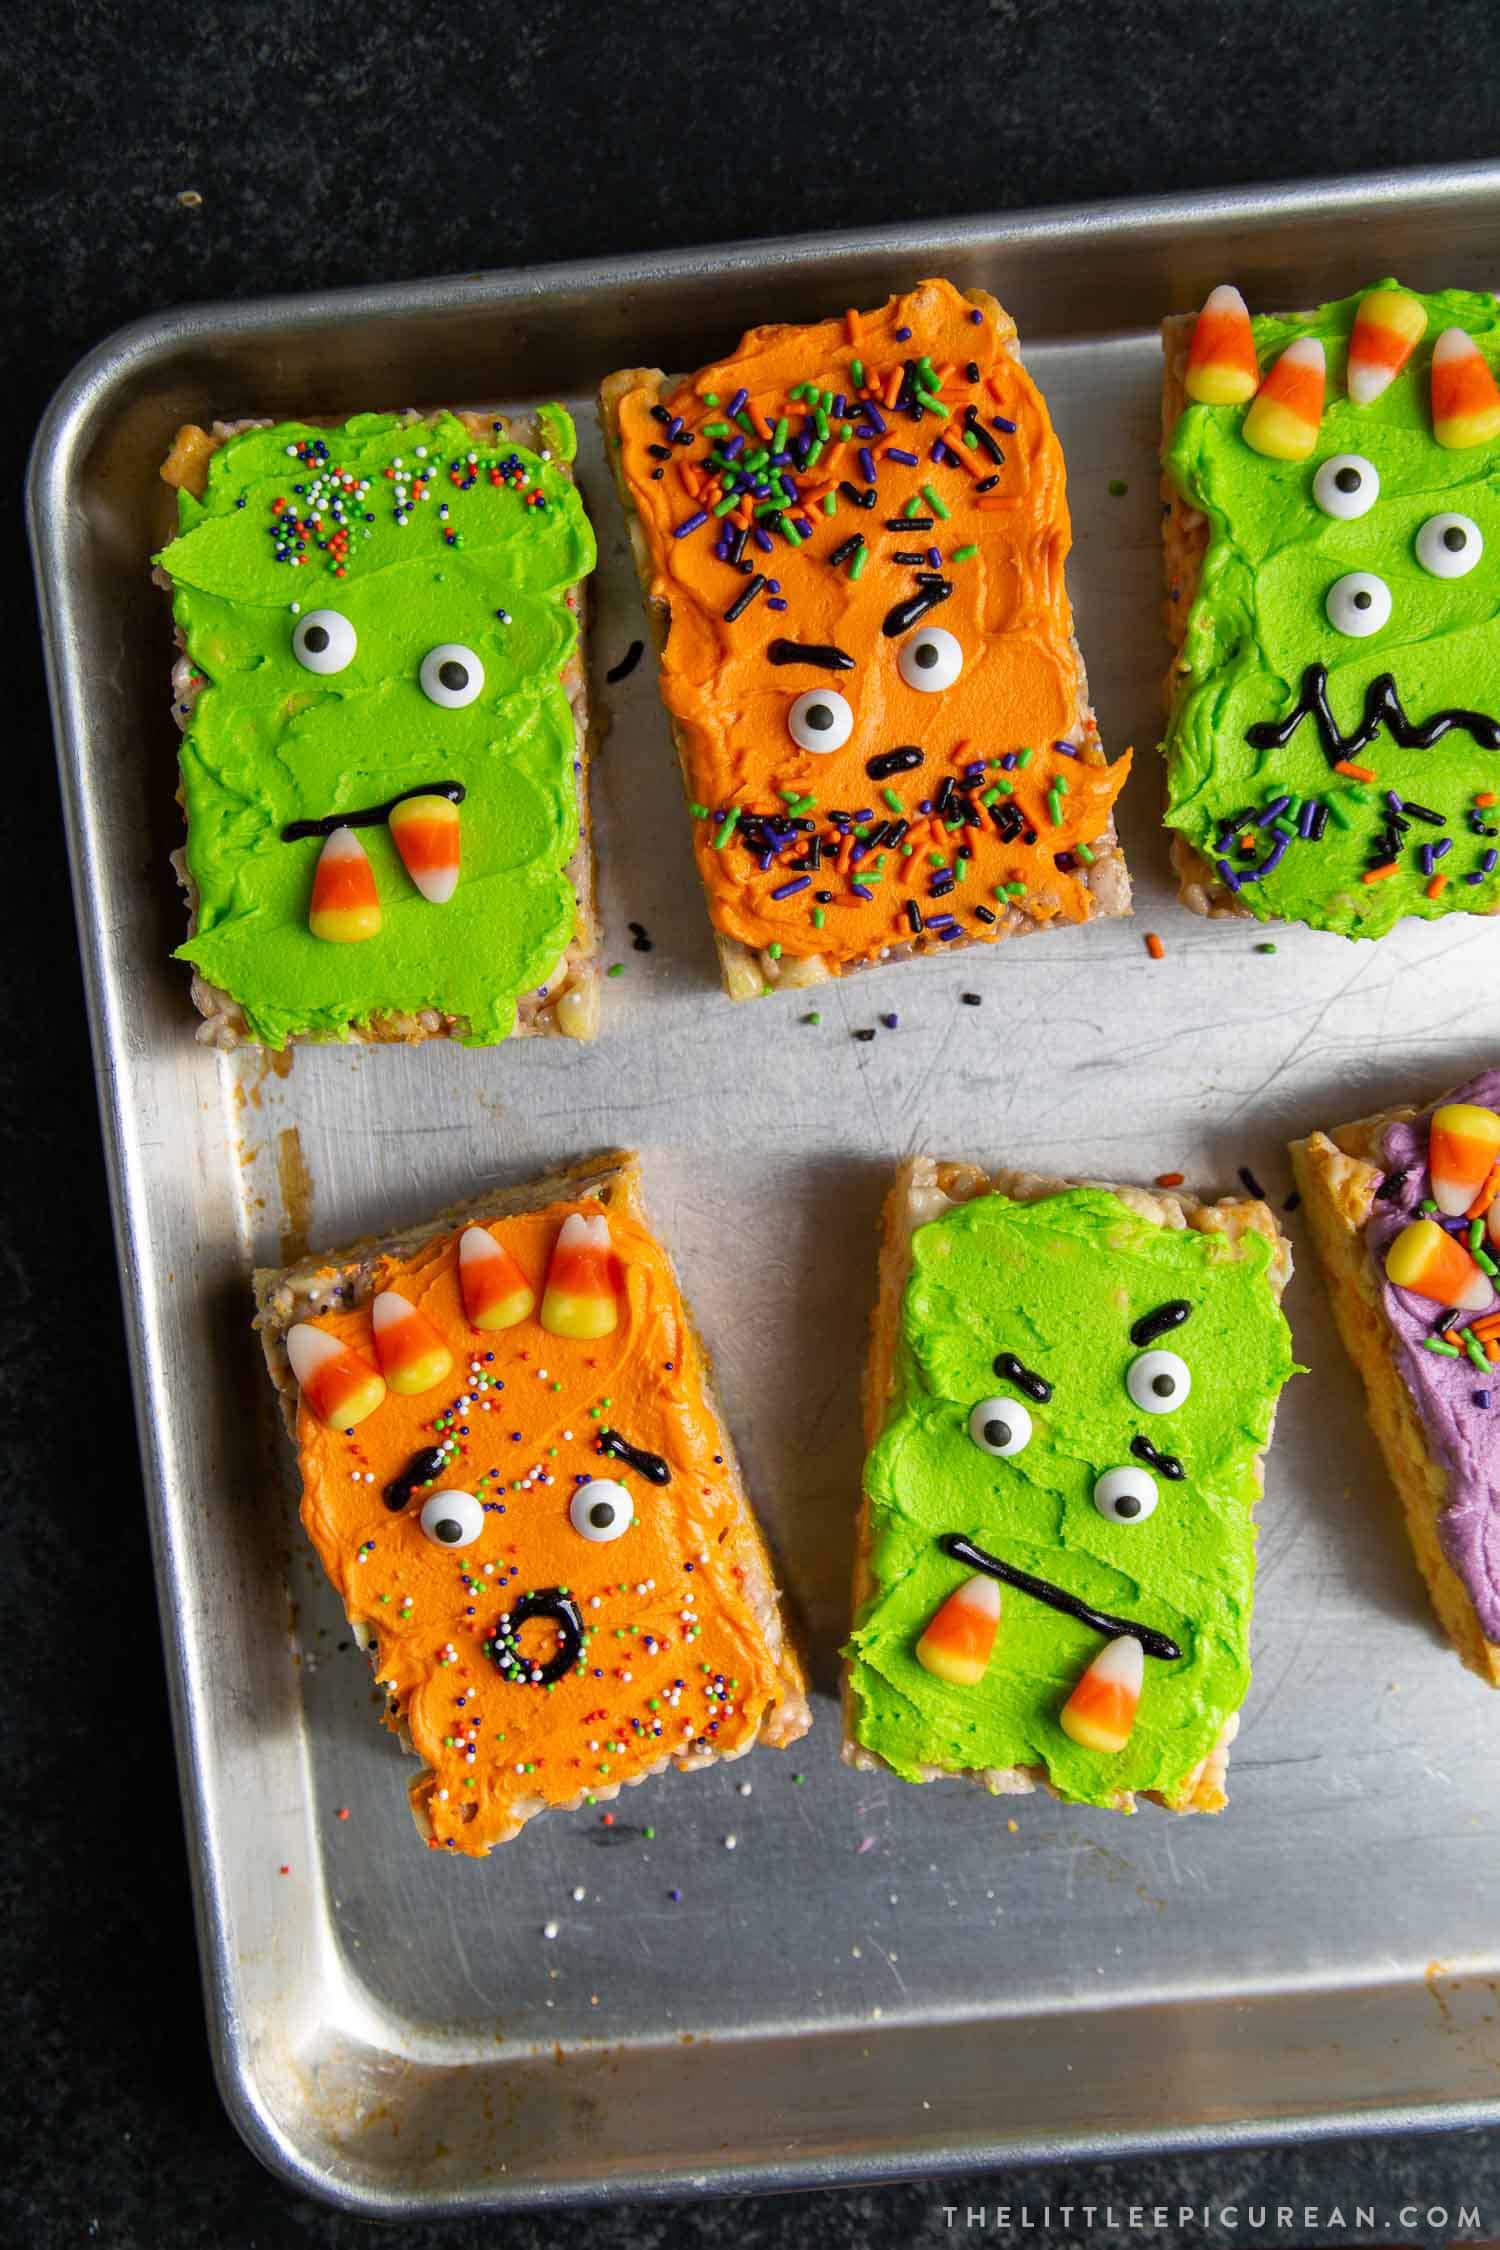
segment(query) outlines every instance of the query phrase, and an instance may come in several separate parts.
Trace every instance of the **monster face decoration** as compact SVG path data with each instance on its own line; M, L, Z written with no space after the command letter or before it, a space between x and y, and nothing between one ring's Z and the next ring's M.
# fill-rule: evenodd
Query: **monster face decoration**
M1168 367L1169 616L1180 645L1168 739L1168 823L1188 852L1189 902L1373 938L1403 917L1500 910L1500 399L1491 368L1500 357L1500 305L1492 296L1453 290L1422 296L1389 283L1296 317L1250 319L1234 290L1217 289L1199 317L1183 368Z
M411 1790L419 1827L440 1848L481 1855L547 1806L573 1805L673 1764L693 1766L802 1733L808 1720L797 1663L783 1640L774 1586L666 1255L643 1221L630 1160L612 1159L501 1206L491 1202L371 1252L308 1260L293 1278L260 1276L263 1333L296 1430L306 1527L372 1661L391 1725L413 1744L428 1769Z
M179 492L179 535L157 560L172 580L175 615L196 685L180 757L195 930L179 954L238 1009L248 1037L276 1047L293 1037L419 1036L437 1026L475 1044L506 1037L520 998L548 982L587 920L569 873L580 835L579 751L567 680L576 670L576 585L594 563L594 539L564 465L573 453L572 423L554 407L539 416L542 451L517 448L498 423L440 415L423 423L367 414L329 431L294 423L234 436L212 454L202 496Z
M1015 352L1013 324L995 303L932 280L877 309L807 326L752 329L736 354L677 384L639 370L611 378L604 397L645 579L659 620L670 613L660 674L688 785L698 862L732 994L745 997L781 979L803 984L887 954L927 951L1127 910L1128 895L1111 819L1129 759L1106 768L1086 696L1063 573L1071 537L1062 456L1044 401Z
M1040 1777L1062 1796L1125 1808L1142 1791L1174 1804L1205 1803L1195 1785L1246 1693L1259 1461L1292 1360L1273 1278L1279 1247L1262 1206L1239 1204L1183 1220L1176 1203L1137 1209L1108 1189L1074 1186L1021 1201L992 1191L952 1205L913 1234L887 1418L867 1465L869 1588L849 1650L853 1742L910 1780L959 1771L1011 1788Z

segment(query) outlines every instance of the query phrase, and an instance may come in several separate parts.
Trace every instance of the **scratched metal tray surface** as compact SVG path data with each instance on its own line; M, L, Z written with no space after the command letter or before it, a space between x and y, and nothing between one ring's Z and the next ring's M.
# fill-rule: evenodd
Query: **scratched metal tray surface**
M915 1148L1140 1180L1168 1167L1221 1191L1247 1163L1281 1200L1287 1136L1459 1078L1494 1055L1500 927L1459 917L1358 948L1328 935L1201 923L1174 905L1158 804L1157 320L1232 274L1256 306L1299 304L1393 271L1422 286L1500 279L1500 166L973 221L194 310L149 321L110 340L64 387L37 442L31 502L216 2064L228 2108L265 2162L306 2190L373 2215L865 2178L991 2162L1500 2117L1500 1707L1438 1641L1306 1249L1288 1302L1306 1375L1286 1396L1263 1512L1254 1677L1223 1819L1123 1818L842 1770L834 1696L860 1460L857 1401L879 1202L896 1158ZM737 1008L721 998L651 666L605 683L644 621L587 399L616 364L695 365L756 320L840 311L939 270L995 291L1015 313L1066 443L1077 541L1071 582L1106 743L1143 754L1122 809L1138 919L858 978L818 996ZM156 462L182 419L556 396L580 413L582 484L600 531L593 686L609 725L596 786L611 979L601 1040L223 1059L194 1044L168 851L177 839L167 620L144 563L162 520ZM651 1199L718 1361L724 1400L813 1652L817 1724L802 1747L629 1793L613 1810L550 1818L482 1864L424 1851L405 1811L406 1761L377 1725L369 1678L295 1526L293 1473L247 1324L249 1265L413 1219L477 1187L621 1141L643 1148Z

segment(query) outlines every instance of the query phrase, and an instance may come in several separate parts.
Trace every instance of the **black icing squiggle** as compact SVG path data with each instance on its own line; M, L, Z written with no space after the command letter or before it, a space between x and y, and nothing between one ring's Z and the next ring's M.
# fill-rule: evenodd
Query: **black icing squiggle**
M1256 723L1247 729L1245 740L1257 750L1285 748L1307 716L1315 719L1329 765L1335 765L1368 748L1384 725L1393 740L1403 748L1429 749L1454 729L1468 732L1480 748L1500 749L1500 719L1460 707L1439 711L1420 724L1407 718L1392 673L1382 674L1368 683L1362 719L1349 735L1342 733L1332 712L1327 693L1327 667L1315 663L1304 670L1298 702L1282 721Z
M944 1552L975 1570L995 1578L1108 1635L1135 1637L1146 1654L1168 1661L1179 1660L1183 1651L1168 1635L1128 1619L1098 1610L1049 1582L1001 1561L961 1534L943 1534L937 1542Z
M599 1452L618 1459L633 1468L655 1485L664 1486L672 1480L669 1464L661 1456L632 1445L612 1428L604 1428L599 1433Z

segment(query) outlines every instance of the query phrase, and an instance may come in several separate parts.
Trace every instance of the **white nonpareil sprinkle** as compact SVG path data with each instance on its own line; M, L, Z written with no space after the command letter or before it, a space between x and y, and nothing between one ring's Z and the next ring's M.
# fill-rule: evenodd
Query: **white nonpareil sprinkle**
M543 1926L542 1935L545 1940L555 1940L559 1933L559 1924L555 1921L549 1921Z
M729 1833L724 1836L723 1841L723 1847L727 1850L734 1850L737 1845L737 1836L733 1833Z
M583 1903L587 1896L585 1886L578 1885L572 1890L572 1897L575 1903Z

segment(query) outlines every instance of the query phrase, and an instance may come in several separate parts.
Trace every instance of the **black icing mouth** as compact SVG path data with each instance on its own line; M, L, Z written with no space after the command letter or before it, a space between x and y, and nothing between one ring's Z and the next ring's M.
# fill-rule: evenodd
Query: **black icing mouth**
M1367 750L1384 726L1398 747L1429 750L1453 730L1467 732L1481 748L1500 749L1500 719L1472 710L1454 707L1436 712L1420 723L1407 718L1393 674L1382 673L1367 684L1362 719L1347 736L1340 730L1327 697L1327 667L1315 663L1304 670L1297 702L1283 720L1256 723L1246 730L1246 742L1256 750L1281 749L1289 743L1306 717L1313 717L1330 766Z
M1168 1662L1181 1659L1180 1646L1163 1633L1122 1616L1096 1609L1053 1583L998 1559L962 1534L941 1534L937 1545L951 1557L1113 1637L1127 1635L1136 1639L1146 1654Z
M358 828L383 825L396 807L412 798L423 796L437 796L446 798L455 805L462 803L467 795L465 785L452 779L420 784L402 791L380 803L286 824L280 832L282 842L291 842L311 837L327 837L340 827Z

